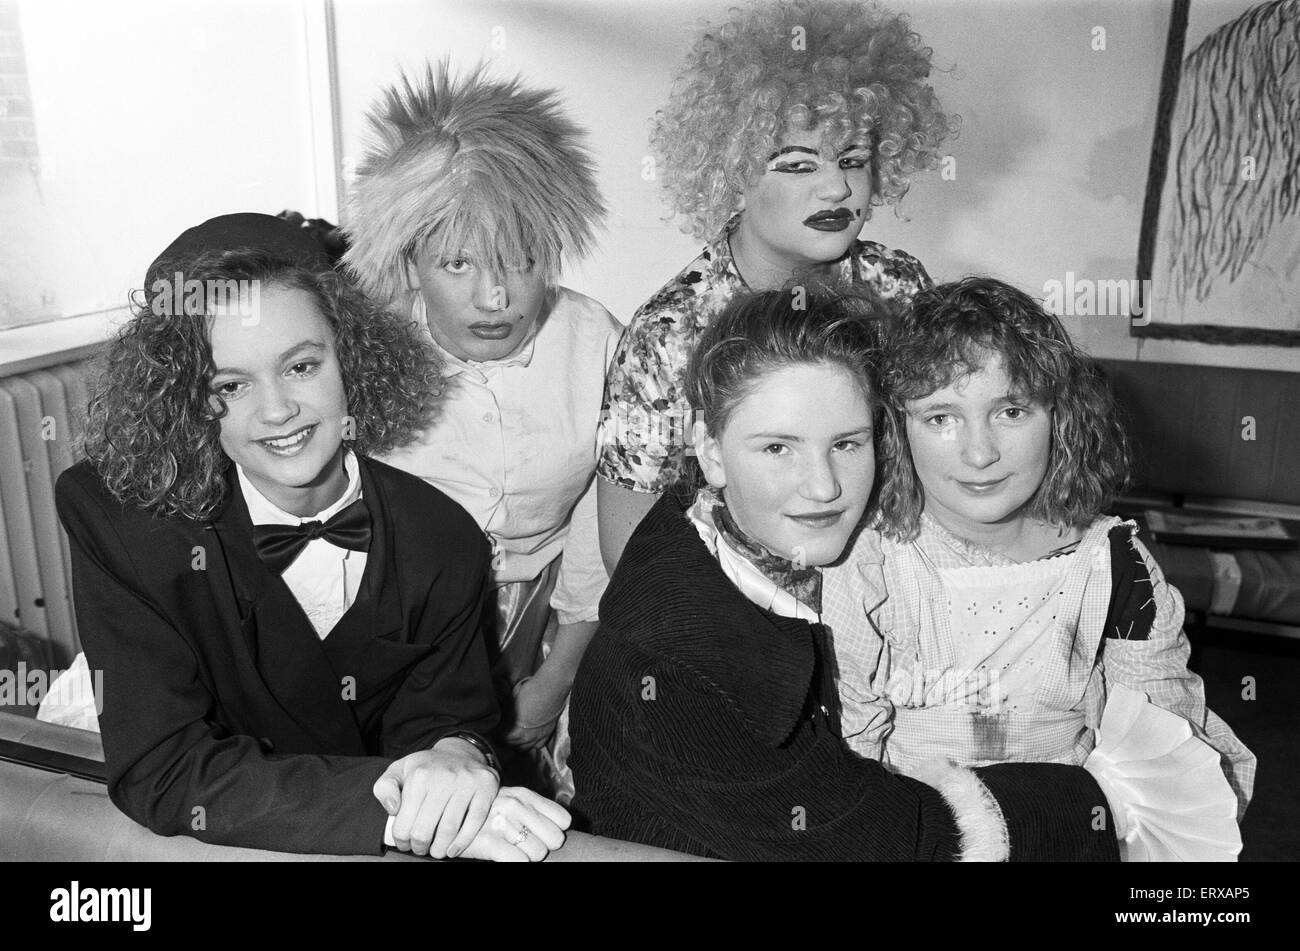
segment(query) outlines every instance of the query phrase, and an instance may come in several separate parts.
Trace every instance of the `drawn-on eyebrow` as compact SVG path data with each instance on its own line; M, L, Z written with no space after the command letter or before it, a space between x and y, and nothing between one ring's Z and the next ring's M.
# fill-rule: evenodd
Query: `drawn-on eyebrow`
M817 150L806 147L794 145L787 145L779 149L770 156L768 160L769 162L783 155L791 153L805 153L819 158L820 154Z
M839 156L858 151L870 151L870 144L860 142L850 144L840 151Z
M301 341L282 352L276 360L277 364L285 362L291 356L303 349L310 349L316 351L325 351L325 345L317 340L310 339ZM224 367L216 370L214 376L229 374L242 374L247 375L247 371L240 368Z

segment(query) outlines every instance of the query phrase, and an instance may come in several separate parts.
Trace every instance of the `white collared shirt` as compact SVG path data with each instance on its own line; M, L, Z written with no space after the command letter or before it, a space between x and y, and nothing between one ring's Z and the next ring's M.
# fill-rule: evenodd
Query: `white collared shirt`
M322 641L356 599L367 562L367 553L342 548L322 538L311 539L281 576ZM285 512L270 501L250 482L242 468L236 464L237 474L253 525L281 524L296 525L311 521L325 522L344 508L362 497L359 468L355 455L348 449L343 457L348 480L347 489L337 501L315 515L300 517Z
M498 584L535 579L556 557L564 555L551 603L563 624L595 619L607 579L600 553L596 517L594 475L605 372L624 328L597 302L564 287L557 288L554 304L520 352L504 360L477 362L461 360L441 349L446 387L434 420L415 443L382 457L384 461L425 479L464 507L486 533L493 546L493 578Z

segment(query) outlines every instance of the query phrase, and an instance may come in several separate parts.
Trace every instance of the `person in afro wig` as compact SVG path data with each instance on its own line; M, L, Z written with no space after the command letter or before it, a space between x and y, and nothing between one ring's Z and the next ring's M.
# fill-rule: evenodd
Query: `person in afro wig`
M496 79L481 65L456 78L445 60L386 89L369 117L374 139L357 168L343 226L350 244L343 263L371 295L400 311L408 310L426 328L443 359L446 388L439 415L416 444L385 457L451 495L475 517L493 544L496 597L494 672L505 710L504 740L517 750L518 777L567 799L567 734L562 717L577 664L594 630L607 577L599 553L593 481L603 378L623 328L599 303L558 284L562 261L584 256L605 213L582 129L563 113L557 92L528 87L520 78Z
M917 257L860 237L875 208L901 201L915 174L939 167L942 144L959 124L944 111L931 85L932 53L904 16L865 0L759 0L728 9L723 19L699 30L675 75L669 99L655 117L651 137L664 194L686 230L707 243L701 253L635 312L607 380L599 475L601 532L607 566L615 564L629 535L660 494L675 483L698 481L699 473L689 444L692 410L686 397L685 371L700 334L737 294L794 285L864 291L902 305L932 281Z

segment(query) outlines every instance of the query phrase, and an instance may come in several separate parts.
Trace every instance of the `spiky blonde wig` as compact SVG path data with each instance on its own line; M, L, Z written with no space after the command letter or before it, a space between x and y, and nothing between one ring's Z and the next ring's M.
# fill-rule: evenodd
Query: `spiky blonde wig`
M582 141L586 132L561 113L558 92L526 88L518 77L506 80L490 78L482 64L458 79L451 77L447 60L427 66L422 82L404 76L382 95L369 117L374 140L358 167L343 227L352 245L343 260L368 292L381 301L397 301L407 294L406 262L422 249L442 260L465 258L477 264L502 269L538 268L550 285L557 283L563 256L582 257L590 248L594 229L606 215L591 157Z

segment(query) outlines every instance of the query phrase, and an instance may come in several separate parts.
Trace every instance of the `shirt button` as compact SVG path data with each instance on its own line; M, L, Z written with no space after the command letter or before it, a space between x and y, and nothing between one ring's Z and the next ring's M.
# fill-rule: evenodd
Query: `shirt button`
M494 486L489 489L489 493L490 497L495 498L499 497L501 493L500 489Z
M484 414L483 421L488 424L492 424L495 420L495 415L490 412Z

